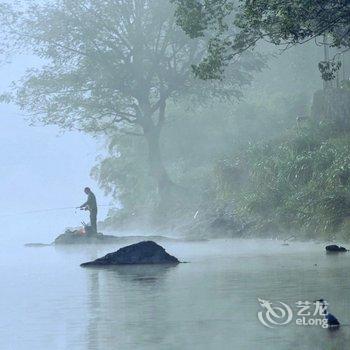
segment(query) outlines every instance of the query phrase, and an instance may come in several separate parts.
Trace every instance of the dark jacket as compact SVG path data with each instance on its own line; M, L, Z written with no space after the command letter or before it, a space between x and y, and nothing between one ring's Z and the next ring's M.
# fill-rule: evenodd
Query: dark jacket
M96 198L93 192L89 192L87 201L83 204L82 203L81 207L89 207L87 208L91 211L97 211L97 205Z

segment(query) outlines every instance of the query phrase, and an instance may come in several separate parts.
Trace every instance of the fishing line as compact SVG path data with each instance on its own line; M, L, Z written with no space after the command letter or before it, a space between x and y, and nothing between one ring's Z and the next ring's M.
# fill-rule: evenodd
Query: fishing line
M24 215L41 213L59 211L76 209L80 209L76 207L61 207L59 208L52 208L36 210L27 211L12 213L0 213L0 217L14 216L19 215ZM99 205L96 207L115 207L115 205Z

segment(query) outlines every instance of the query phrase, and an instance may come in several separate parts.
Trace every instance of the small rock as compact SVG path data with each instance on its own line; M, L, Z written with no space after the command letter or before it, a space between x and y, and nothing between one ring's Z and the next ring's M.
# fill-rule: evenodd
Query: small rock
M52 244L36 243L27 243L26 242L25 247L44 247L51 246Z
M329 246L325 246L327 247L325 248L327 252L332 252L330 253L336 252L334 253L343 252L347 252L348 250L344 247L336 245L327 245Z
M181 262L175 257L168 254L163 247L152 241L145 241L134 244L121 248L117 252L110 253L101 258L97 259L93 261L81 264L82 267L91 266L119 265L154 264L177 264Z

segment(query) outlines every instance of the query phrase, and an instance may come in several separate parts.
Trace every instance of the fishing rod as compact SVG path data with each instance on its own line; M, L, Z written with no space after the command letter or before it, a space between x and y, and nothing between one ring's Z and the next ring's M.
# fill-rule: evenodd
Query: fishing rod
M12 213L0 213L0 217L12 216L21 215L33 214L40 213L50 212L68 210L77 209L80 207L60 207L58 208L51 208L36 210L27 211ZM115 205L97 205L97 207L115 207Z

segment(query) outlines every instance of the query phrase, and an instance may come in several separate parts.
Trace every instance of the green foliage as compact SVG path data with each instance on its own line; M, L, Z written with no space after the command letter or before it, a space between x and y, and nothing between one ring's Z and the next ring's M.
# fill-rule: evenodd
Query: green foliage
M322 61L320 62L319 62L318 66L322 76L323 80L328 81L335 79L337 73L341 67L341 62L339 61Z
M24 9L13 9L17 21L7 29L14 36L13 40L36 55L44 59L45 65L37 69L29 70L24 78L16 86L16 102L24 109L33 114L33 120L49 124L55 124L63 128L77 128L86 132L110 131L135 125L140 129L159 123L158 116L163 102L174 95L185 91L193 82L190 68L199 52L199 40L189 40L173 22L172 9L168 2L156 0L142 0L133 2L128 0L108 1L68 0L70 1L56 1L38 5L36 1L28 1Z
M281 138L268 143L256 144L235 156L231 162L226 161L220 165L218 174L219 194L225 198L234 197L237 201L238 215L247 220L254 221L256 228L262 230L277 230L281 231L302 230L306 234L314 236L327 235L340 231L350 213L350 150L349 131L339 130L338 125L310 122L305 126L296 128ZM231 174L233 169L240 174L240 180Z
M350 4L348 0L335 1L331 0L294 0L290 1L270 0L236 0L173 0L177 6L176 14L178 23L189 36L194 37L209 36L209 43L207 57L195 68L195 72L201 79L211 79L221 75L224 67L238 55L247 50L255 47L259 41L266 40L276 45L284 45L288 47L295 44L304 43L323 34L328 34L331 39L331 45L337 47L344 46L349 47Z

